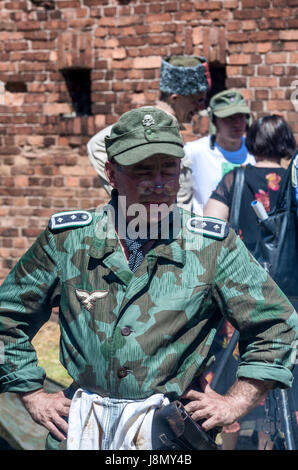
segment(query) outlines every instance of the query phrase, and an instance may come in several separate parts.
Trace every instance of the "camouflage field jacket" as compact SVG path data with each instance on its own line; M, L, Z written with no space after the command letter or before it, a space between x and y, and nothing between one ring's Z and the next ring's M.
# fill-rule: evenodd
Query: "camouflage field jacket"
M298 338L297 314L282 292L253 258L232 230L225 236L217 238L193 231L187 223L190 215L181 210L181 232L178 238L157 241L147 254L135 274L131 273L115 232L108 227L106 214L88 213L89 222L72 228L46 228L8 276L0 288L0 345L4 345L4 354L0 366L0 390L15 392L31 391L42 387L45 376L44 370L38 366L36 354L30 342L38 330L49 318L53 307L59 306L59 322L61 331L60 360L74 380L83 388L101 395L118 398L143 399L155 393L165 393L171 398L178 398L190 384L196 375L203 372L210 347L222 316L241 332L239 346L241 360L237 375L262 380L276 380L282 386L291 386L293 356L292 346Z

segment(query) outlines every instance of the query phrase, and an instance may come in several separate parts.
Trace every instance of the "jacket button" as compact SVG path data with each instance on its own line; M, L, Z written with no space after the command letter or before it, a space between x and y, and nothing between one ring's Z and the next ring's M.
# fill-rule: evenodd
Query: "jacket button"
M117 373L119 378L123 378L127 376L128 373L126 368L125 367L121 367L119 368Z
M131 333L131 329L127 326L123 327L121 330L121 334L124 336L129 336Z

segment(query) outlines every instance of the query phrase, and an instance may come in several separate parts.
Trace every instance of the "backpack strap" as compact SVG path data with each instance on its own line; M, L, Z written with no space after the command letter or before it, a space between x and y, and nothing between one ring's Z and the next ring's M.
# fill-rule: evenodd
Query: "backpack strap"
M234 168L234 177L233 194L229 217L229 224L232 229L237 233L239 228L239 216L242 198L243 189L244 185L245 173L245 168L241 166Z
M289 209L291 208L293 203L292 196L292 175L294 163L295 160L298 155L298 151L296 151L291 160L284 176L282 180L280 189L276 205L274 209L274 213L275 212L280 209L285 208Z

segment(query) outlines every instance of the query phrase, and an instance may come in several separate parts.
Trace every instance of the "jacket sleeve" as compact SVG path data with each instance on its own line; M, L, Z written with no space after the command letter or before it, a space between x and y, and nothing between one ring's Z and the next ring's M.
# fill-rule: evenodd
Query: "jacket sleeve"
M229 235L225 241L219 253L213 291L216 300L227 319L240 332L239 349L241 361L238 370L238 377L254 378L260 380L272 380L277 382L280 388L292 386L292 370L295 364L298 333L298 316L294 308L280 289L267 273L251 255L239 237L235 237L235 232L231 231Z
M59 269L55 260L56 256L55 245L51 234L47 228L39 237L10 273L0 288L0 392L23 392L32 391L42 387L45 377L45 371L38 366L36 353L31 343L32 338L51 315L52 308L58 304L57 300L59 296Z

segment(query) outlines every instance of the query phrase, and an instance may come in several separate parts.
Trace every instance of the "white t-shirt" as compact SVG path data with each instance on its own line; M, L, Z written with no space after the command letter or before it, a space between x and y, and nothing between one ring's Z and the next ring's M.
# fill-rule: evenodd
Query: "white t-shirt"
M194 141L186 143L184 150L187 158L191 159L192 163L193 185L194 192L193 201L193 211L201 216L204 207L212 192L217 186L222 177L236 166L242 164L255 163L254 157L248 153L243 136L242 140L242 144L239 150L233 152L224 150L217 143L211 150L210 141L211 136L207 136Z

